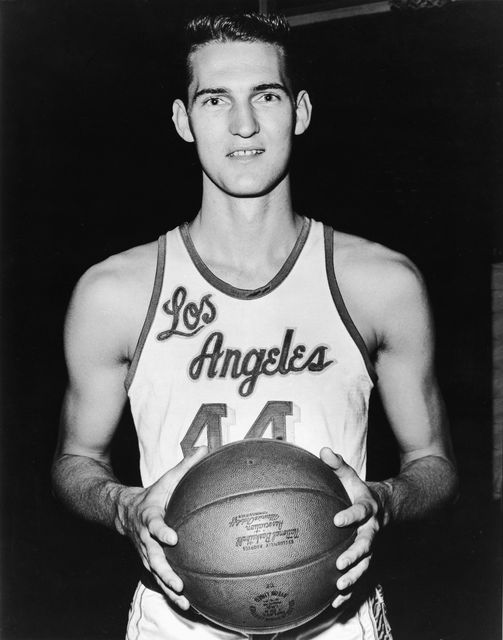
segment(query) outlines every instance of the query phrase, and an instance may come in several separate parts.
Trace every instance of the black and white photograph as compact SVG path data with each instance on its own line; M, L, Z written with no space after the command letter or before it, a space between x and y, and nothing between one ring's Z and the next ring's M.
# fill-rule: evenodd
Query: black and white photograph
M493 0L0 0L1 495L0 640L502 640L503 282L503 2Z

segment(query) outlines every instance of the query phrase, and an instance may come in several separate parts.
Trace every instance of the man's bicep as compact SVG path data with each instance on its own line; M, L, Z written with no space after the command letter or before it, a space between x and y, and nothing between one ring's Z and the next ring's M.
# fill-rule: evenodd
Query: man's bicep
M403 464L427 455L433 455L450 458L451 452L445 408L441 394L434 376L421 377L420 372L405 365L395 367L391 362L385 366L386 372L380 375L379 388L384 408L390 424L399 446Z
M107 273L90 273L85 276L77 286L68 311L65 329L65 350L69 382L63 405L58 454L83 455L103 460L107 459L109 447L126 401L124 382L127 366L124 341L126 333L118 312L120 306L115 298L113 278Z
M451 448L445 409L434 371L434 334L432 317L424 285L419 275L414 269L407 266L401 270L393 284L391 300L387 307L387 316L383 323L383 343L376 365L379 378L378 387L387 416L400 448L402 464L427 455L435 455L451 459Z
M95 378L92 384L81 385L75 384L70 385L66 391L62 410L58 454L82 455L102 460L108 460L109 447L121 416L126 400L125 390L117 375L96 372Z

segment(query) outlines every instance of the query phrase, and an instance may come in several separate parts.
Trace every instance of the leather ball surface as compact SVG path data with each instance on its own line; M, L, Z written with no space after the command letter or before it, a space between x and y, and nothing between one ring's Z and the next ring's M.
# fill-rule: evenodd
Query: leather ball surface
M175 489L167 507L166 523L178 533L178 544L164 548L168 561L184 582L184 593L193 607L202 615L224 627L250 633L268 633L289 629L312 619L330 604L338 593L336 583L341 574L334 563L355 537L355 527L337 528L333 522L334 515L351 504L346 491L331 469L314 455L296 446L278 440L258 439L238 441L222 447L207 456L189 470Z

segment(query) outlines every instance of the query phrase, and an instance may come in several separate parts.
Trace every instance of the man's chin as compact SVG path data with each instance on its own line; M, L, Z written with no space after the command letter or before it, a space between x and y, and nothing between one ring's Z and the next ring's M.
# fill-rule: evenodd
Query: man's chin
M272 192L279 184L282 180L284 176L282 176L274 181L268 180L267 182L263 181L246 181L215 185L220 188L223 192L232 197L239 198L256 198L265 196Z
M267 195L272 192L274 188L265 188L261 190L224 190L225 193L230 196L235 198L250 199L262 197Z

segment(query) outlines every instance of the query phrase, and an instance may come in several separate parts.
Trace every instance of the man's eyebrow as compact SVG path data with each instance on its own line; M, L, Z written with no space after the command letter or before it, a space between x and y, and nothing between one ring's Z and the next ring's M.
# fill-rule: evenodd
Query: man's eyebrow
M194 101L198 98L203 95L213 95L217 94L220 95L224 94L228 94L228 90L225 88L221 88L215 87L217 88L206 88L200 89L196 91L193 97L193 101Z
M289 92L285 85L284 85L280 83L263 83L253 87L253 91L256 92L271 90L278 90L282 91L287 94L289 93Z

